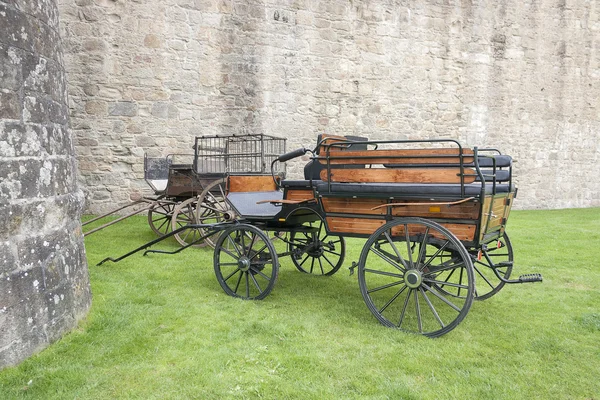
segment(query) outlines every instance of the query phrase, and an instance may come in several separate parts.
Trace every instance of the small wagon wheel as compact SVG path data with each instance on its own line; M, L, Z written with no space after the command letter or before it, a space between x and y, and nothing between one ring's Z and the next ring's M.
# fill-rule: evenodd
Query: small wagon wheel
M177 203L167 200L156 200L148 211L148 222L151 229L159 236L163 236L171 231L171 219Z
M254 225L238 224L231 226L224 230L215 243L214 256L214 268L217 279L222 288L228 295L248 300L259 300L265 298L272 290L277 279L279 265L276 251L271 241L265 233Z
M343 263L345 255L345 241L343 237L334 235L329 235L326 231L323 221L317 214L317 221L304 223L302 226L315 229L315 231L301 230L291 232L288 243L288 249L291 254L291 258L293 263L298 270L305 273L330 276L337 272Z
M196 221L200 224L211 224L235 220L236 214L226 200L225 185L226 187L226 178L222 178L217 180L206 186L198 198L198 205L196 208ZM211 236L205 239L205 242L212 247L215 248L215 238ZM206 234L204 229L200 229L201 234Z
M198 197L192 197L180 203L176 206L172 216L171 225L173 231L189 224L197 224L196 215L196 211L198 203ZM202 235L199 229L188 229L174 235L175 238L183 247L198 240ZM207 244L202 241L193 245L195 247L205 247Z
M493 271L492 266L504 279L509 279L513 268L513 251L511 243L506 232L497 240L491 243L479 253L479 249L473 250L469 249L472 255L475 274L477 281L475 296L475 300L484 300L490 298L501 290L505 283L500 280Z
M447 229L435 222L419 218L400 218L387 223L374 232L367 241L361 253L358 268L358 278L361 293L369 309L383 325L431 337L438 337L452 330L464 319L470 308L474 294L474 275L471 257L461 242Z

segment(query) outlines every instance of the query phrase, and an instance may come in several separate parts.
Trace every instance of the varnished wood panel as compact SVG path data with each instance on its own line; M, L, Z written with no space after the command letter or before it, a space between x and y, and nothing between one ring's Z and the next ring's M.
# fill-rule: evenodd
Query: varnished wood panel
M438 218L443 219L468 219L477 220L479 216L479 211L481 206L481 202L468 202L450 206L440 205L442 206L429 205L426 201L421 205L415 205L395 207L392 208L392 212L393 216L411 217Z
M370 235L387 222L384 220L378 220L359 218L331 217L326 218L329 231L333 233L351 233L365 235ZM448 229L461 241L473 241L476 229L476 225L456 224L452 224L446 223L442 225ZM419 226L411 225L409 228L409 235L412 236L419 234L423 234L426 230L425 226L417 225ZM398 225L392 229L392 235L401 237L405 235L403 225ZM435 237L442 239L446 237L436 231L430 229L429 233Z
M314 198L314 195L312 190L306 189L287 189L285 193L285 199L287 200L298 201L304 201L309 200Z
M228 187L229 192L249 192L272 191L277 190L276 186L271 175L264 176L229 176Z
M486 196L483 206L483 214L481 222L481 228L480 239L482 239L486 233L500 229L504 229L503 222L507 220L512 204L513 195L512 193L507 196L506 195ZM510 199L509 205L506 205L507 197ZM491 212L490 209L490 203L491 205Z
M382 169L378 168L365 168L363 169L331 169L329 176L326 169L322 170L320 174L321 179L325 181L329 180L337 182L380 182L411 183L445 183L450 184L461 183L460 168L386 168ZM464 176L464 183L471 183L475 181L475 171L472 169L465 168L464 173L471 176Z
M370 235L387 221L383 220L379 220L360 218L327 217L326 219L329 231L333 233L349 233L365 235Z
M324 210L329 213L346 213L355 214L378 215L386 215L386 208L381 208L372 211L373 208L386 203L386 201L382 199L375 199L331 198L323 198L322 201Z
M475 236L476 225L442 223L442 225L453 233L460 241L473 241ZM409 225L409 236L420 234L424 234L427 228L421 225ZM405 230L403 225L397 225L392 231L392 236L405 236ZM439 232L434 230L430 230L429 233L434 237L441 239L445 239L445 236Z

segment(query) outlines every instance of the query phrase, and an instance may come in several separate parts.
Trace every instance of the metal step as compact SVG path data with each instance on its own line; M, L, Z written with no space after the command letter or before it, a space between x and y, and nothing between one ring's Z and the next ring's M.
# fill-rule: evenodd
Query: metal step
M542 275L538 273L533 273L535 274L527 274L519 276L518 280L522 283L535 282L542 282L543 280Z

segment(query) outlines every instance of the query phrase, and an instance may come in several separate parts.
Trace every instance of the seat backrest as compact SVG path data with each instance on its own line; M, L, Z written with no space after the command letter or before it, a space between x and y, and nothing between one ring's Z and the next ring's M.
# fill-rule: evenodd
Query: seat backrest
M159 180L168 179L169 173L169 167L171 163L171 159L168 157L152 158L145 155L144 160L144 178L148 180Z
M317 160L311 160L304 166L304 178L307 180L320 180L321 171L326 167ZM323 143L333 143L337 141L350 141L363 142L368 141L368 138L356 136L341 136L318 134L317 143L322 144L323 140L328 139ZM366 143L351 144L351 143L337 150L343 151L358 151L367 150L368 148ZM361 168L358 166L345 165L336 165L335 168L343 169L344 168ZM319 155L324 146L319 145L316 151L316 155Z

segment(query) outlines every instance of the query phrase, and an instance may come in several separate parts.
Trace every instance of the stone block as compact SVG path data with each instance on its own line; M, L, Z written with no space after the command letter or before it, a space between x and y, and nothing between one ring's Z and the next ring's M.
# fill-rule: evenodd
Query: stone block
M137 103L131 102L115 102L113 103L109 103L108 107L108 111L109 115L114 116L136 116L138 107Z

